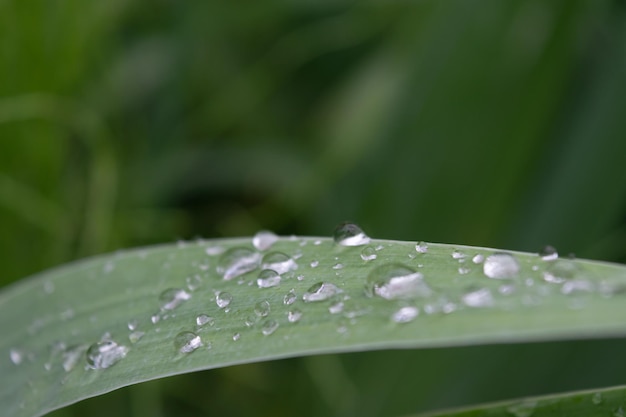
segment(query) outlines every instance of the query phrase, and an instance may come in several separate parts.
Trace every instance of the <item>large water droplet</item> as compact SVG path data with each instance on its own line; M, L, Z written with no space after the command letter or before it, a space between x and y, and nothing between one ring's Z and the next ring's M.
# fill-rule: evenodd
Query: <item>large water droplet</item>
M553 247L549 245L546 246L538 253L542 260L547 261L553 261L557 259L558 259L558 251Z
M294 303L295 302L297 297L293 288L284 296L283 300L283 304L286 305L290 305Z
M462 300L465 305L469 307L481 308L493 306L494 300L490 290L486 288L481 289L477 290L467 293L462 296Z
M412 321L418 316L419 312L418 308L413 306L407 306L401 308L395 312L392 316L392 321L396 323L407 323Z
M280 324L276 321L271 319L266 321L263 325L261 330L263 335L268 336L275 332L278 328Z
M494 253L486 258L483 264L483 270L485 275L490 278L497 279L503 279L514 278L519 273L520 267L516 259L511 255L507 253Z
M369 243L371 239L368 237L358 225L351 223L343 223L336 228L334 232L334 242L342 246L359 246L364 245Z
M271 310L271 308L270 303L266 300L264 300L259 302L255 305L254 310L255 314L259 317L264 317L268 316Z
M295 261L290 257L284 253L280 252L271 252L266 254L263 258L262 263L262 268L272 270L276 272L281 275L289 271L297 269L297 265Z
M159 299L161 302L161 310L174 310L184 302L190 299L192 295L181 289L171 288L165 290L160 294Z
M256 281L259 288L267 288L274 287L279 285L281 281L281 276L275 271L271 269L265 269L260 272L258 277Z
M126 346L120 345L111 340L106 340L92 344L86 352L86 358L88 366L93 369L103 369L111 367L125 357L128 352L128 348Z
M303 294L302 298L304 302L315 302L324 301L330 298L341 291L337 286L331 283L325 282L318 282L312 286Z
M221 274L224 280L230 280L251 271L255 270L259 265L262 256L259 253L247 248L240 247L236 247L228 250L222 254L218 262L217 268L217 272Z
M472 262L475 264L479 264L484 262L484 255L480 254L476 254L472 259Z
M174 345L177 351L181 353L190 353L202 346L202 341L200 337L196 334L192 332L188 331L184 331L177 334L174 339Z
M233 299L232 295L230 293L226 292L218 292L215 297L215 300L218 307L223 309L229 306Z
M302 315L303 314L301 310L297 309L293 309L293 310L288 311L287 316L289 322L293 323L297 322L301 319Z
M253 245L256 249L260 251L264 251L268 249L279 239L277 235L270 231L263 230L256 233L252 240Z
M398 299L407 299L419 297L429 297L433 292L423 280L423 275L408 267L401 264L388 264L380 266L375 269L368 275L366 289L366 293L370 296L376 295L389 300Z

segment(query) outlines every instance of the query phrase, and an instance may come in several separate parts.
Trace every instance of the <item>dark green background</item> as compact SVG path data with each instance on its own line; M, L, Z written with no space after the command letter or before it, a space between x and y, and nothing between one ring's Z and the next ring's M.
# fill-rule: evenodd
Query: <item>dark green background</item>
M239 2L154 0L48 1L0 0L0 283L4 285L40 270L91 254L179 239L249 235L262 228L282 234L329 235L337 222L353 219L373 237L480 245L532 251L550 243L565 254L626 263L626 2L617 0L573 0L257 1ZM622 341L582 342L369 353L299 359L237 367L171 378L122 390L59 412L57 416L99 415L134 416L251 415L348 416L389 415L524 395L626 383Z

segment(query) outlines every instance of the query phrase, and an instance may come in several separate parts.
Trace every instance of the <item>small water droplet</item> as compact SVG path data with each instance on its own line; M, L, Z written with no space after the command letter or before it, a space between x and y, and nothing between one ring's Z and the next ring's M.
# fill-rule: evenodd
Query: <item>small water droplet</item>
M130 342L133 344L137 343L145 334L145 332L141 331L134 331L130 333L128 337Z
M341 292L341 290L335 285L331 283L325 282L318 282L312 286L303 294L302 298L304 302L315 302L324 301Z
M268 316L271 310L270 303L266 300L264 300L257 303L254 308L254 313L259 317L264 317Z
M336 263L338 264L333 265L332 269L337 270L343 269L344 265L340 263Z
M316 240L312 243L316 246L317 246L321 245L322 241L320 240Z
M240 247L236 247L228 250L222 254L218 262L217 268L217 272L222 275L224 280L230 280L237 277L254 270L258 267L262 256L259 253L247 248Z
M205 249L205 253L210 256L216 256L221 254L224 253L225 249L223 247L219 246L210 246Z
M547 261L554 261L554 260L558 259L558 254L557 250L553 247L549 245L546 246L538 253L542 260Z
M516 288L514 285L508 284L504 284L506 285L503 285L498 288L498 292L503 295L510 295L516 292Z
M376 259L377 255L374 247L372 246L366 246L361 252L360 256L363 261L371 261Z
M186 286L188 290L193 292L194 291L199 288L202 284L202 279L199 275L195 274L197 275L190 276L186 278Z
M417 242L415 246L415 249L418 254L423 254L428 252L428 246L426 242L420 241L421 242Z
M458 250L454 250L451 255L453 259L455 259L459 260L465 258L466 255L460 251Z
M387 264L375 268L367 277L366 293L370 296L376 295L389 300L398 299L407 299L419 297L429 297L433 292L423 280L423 274L401 264Z
M458 269L458 273L461 275L465 275L469 273L470 271L470 269L466 267L459 267Z
M337 314L342 312L344 308L344 302L340 300L330 305L328 309L331 314Z
M70 372L78 363L85 353L87 349L87 345L74 345L63 349L62 356L62 366L65 372Z
M508 412L516 417L529 417L533 414L537 404L536 401L524 401L517 404L508 407L507 410Z
M266 321L263 325L261 329L263 335L268 336L275 332L278 328L280 324L276 321L271 319Z
M595 393L594 393L592 397L592 403L595 405L600 405L603 401L602 394L599 392Z
M405 306L396 311L392 316L392 321L396 323L407 323L412 321L418 316L419 312L418 308L413 306Z
M289 322L293 323L297 322L301 319L302 315L303 314L301 310L297 309L293 309L293 310L288 311L287 316Z
M567 295L577 292L594 292L595 288L592 282L586 280L580 279L575 279L564 282L561 288L561 293Z
M181 289L171 288L165 290L160 294L159 299L161 302L161 310L174 310L184 302L190 299L192 295Z
M215 295L215 299L217 306L222 309L223 309L229 306L233 299L232 295L230 293L226 292L219 292Z
M257 250L262 251L268 250L274 243L278 241L279 237L271 231L262 230L256 233L252 240L252 244Z
M297 263L290 257L286 254L281 252L271 252L266 254L263 258L262 263L262 268L276 271L277 273L281 275L289 271L297 269Z
M614 410L613 415L615 417L624 417L625 414L623 408L620 406L618 409Z
M319 263L319 261L315 260L313 260L310 264L311 268L314 268L318 267Z
M516 259L511 255L507 253L494 253L486 258L483 265L483 272L487 277L495 279L501 279L514 278L519 273L520 267Z
M20 350L18 349L11 349L9 353L9 354L11 361L14 365L19 365L23 362L25 354Z
M138 321L135 319L128 321L127 326L128 330L133 331L137 329L138 325Z
M359 226L355 224L346 222L341 224L335 229L334 234L334 239L335 243L344 246L358 246L365 245L369 243L371 239L367 236Z
M200 337L196 334L192 332L188 331L184 331L177 334L174 339L174 345L177 351L181 353L190 353L202 346L202 341Z
M546 268L543 273L543 277L546 282L555 283L563 283L574 278L582 272L580 266L575 262L563 259L559 259L551 262Z
M232 339L233 341L237 341L240 340L241 336L241 334L237 332L233 334Z
M128 348L122 345L118 345L114 340L105 340L93 344L87 349L86 358L88 366L92 369L103 369L111 367L125 357L128 352Z
M213 326L215 322L214 319L206 314L201 314L196 317L196 324L199 326L204 326L206 325Z
M472 262L475 264L479 264L483 263L485 259L483 254L477 254L472 258Z
M283 304L286 305L290 305L294 303L295 302L297 297L293 288L284 296L283 300Z
M269 288L274 287L279 285L281 281L281 276L275 271L271 269L265 269L260 272L256 281L258 288Z
M467 293L462 296L462 300L465 305L469 307L481 308L493 306L494 300L490 290L486 288L481 289L477 290Z

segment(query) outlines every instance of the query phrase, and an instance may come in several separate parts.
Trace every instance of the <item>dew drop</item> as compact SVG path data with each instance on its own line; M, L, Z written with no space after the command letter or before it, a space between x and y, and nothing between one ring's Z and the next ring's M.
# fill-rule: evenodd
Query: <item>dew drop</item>
M529 417L533 414L537 404L535 401L526 401L507 407L507 411L515 417Z
M567 295L578 292L593 292L595 288L593 284L589 281L581 279L575 279L564 282L561 288L561 293Z
M19 365L23 362L24 358L24 354L21 350L15 349L11 349L9 353L9 354L11 361L14 365Z
M177 351L181 353L191 353L202 345L202 341L200 337L196 334L192 332L188 331L184 331L177 334L174 339L174 345Z
M545 281L552 283L562 283L566 281L574 278L581 273L581 269L577 263L569 260L561 259L553 261L549 264L543 273L543 277Z
M407 299L419 297L429 297L433 292L423 280L423 274L401 264L388 264L377 267L367 277L366 293L370 296L376 295L389 300L400 299Z
M225 251L223 247L219 246L210 246L205 249L205 253L210 256L216 256L221 254Z
M240 247L236 247L228 250L222 254L218 262L217 268L217 272L222 275L224 280L230 280L251 271L255 270L259 265L262 256L259 253L247 248Z
M515 277L519 273L520 267L516 259L511 255L507 253L494 253L486 258L483 264L483 272L487 277L495 279L506 279Z
M315 260L313 260L310 264L311 268L314 268L318 267L319 263L319 261Z
M126 346L118 345L115 341L109 340L105 340L93 344L87 349L86 358L88 366L92 369L103 369L111 367L125 357L129 350Z
M330 305L328 309L331 314L338 314L342 312L344 308L344 302L340 300Z
M489 307L493 306L494 302L493 297L489 289L483 288L478 290L466 293L462 296L462 300L465 305L469 307L480 308Z
M470 271L470 269L466 267L459 267L458 269L458 273L461 275L465 275L469 273Z
M324 301L341 292L341 290L335 285L331 283L325 282L318 282L312 286L303 294L302 298L304 302L315 302Z
M264 300L257 303L254 308L254 313L259 317L264 317L268 316L271 310L270 303L266 300Z
M293 323L297 322L301 319L302 315L303 314L301 310L297 309L293 309L293 310L288 311L287 316L289 322Z
M426 242L423 242L421 241L416 243L415 248L416 252L420 254L423 254L428 252L428 246Z
M344 246L360 246L368 244L370 241L370 239L363 231L358 225L351 223L341 223L335 230L334 233L334 239L335 243Z
M338 264L333 265L332 269L337 270L343 269L344 265L340 263L336 263Z
M293 288L284 296L283 300L283 304L286 305L290 305L294 303L295 302L297 297Z
M263 230L256 233L252 240L252 243L255 248L260 251L264 251L269 249L279 239L277 235L270 231Z
M232 339L233 341L237 341L240 340L241 336L241 334L237 332L233 334Z
M184 302L190 299L192 295L181 289L171 288L165 290L160 294L159 299L161 302L161 310L174 310Z
M620 405L620 407L615 410L614 409L613 416L616 417L624 417L625 414L623 409Z
M65 372L70 372L78 363L85 353L87 346L85 345L74 345L62 350L62 366Z
M593 395L591 400L594 405L600 405L603 401L602 394L599 392L598 392L594 394Z
M199 326L204 326L206 325L213 326L215 322L214 319L206 314L201 314L196 317L196 324Z
M477 254L472 258L472 262L475 264L479 264L483 263L485 259L483 254Z
M542 260L547 261L553 261L557 259L558 259L558 251L553 247L549 245L546 246L538 253Z
M461 252L458 250L454 250L451 255L453 259L457 259L457 260L465 258L466 255Z
M361 252L360 256L363 261L371 261L376 259L377 255L374 247L372 246L366 246Z
M188 290L193 292L194 291L200 287L202 283L202 280L200 276L196 274L197 275L190 276L186 278L186 286Z
M262 263L262 268L272 270L276 272L281 275L289 271L297 269L297 263L290 257L286 254L281 252L271 252L266 254L263 258Z
M268 336L275 332L278 328L280 324L276 321L271 319L266 321L263 325L261 329L263 335Z
M279 285L281 281L281 276L275 271L271 269L265 269L260 272L256 281L258 288L269 288L274 287Z
M233 299L232 295L230 293L226 292L218 292L215 296L215 300L218 307L222 309L228 307L231 303Z
M130 333L128 337L130 342L133 344L137 343L145 334L145 332L141 331L134 331Z
M413 306L407 306L401 308L395 312L392 316L392 321L396 323L407 323L412 321L418 316L419 312L418 308Z
M138 321L134 319L128 322L127 325L128 330L133 331L137 329L138 325Z

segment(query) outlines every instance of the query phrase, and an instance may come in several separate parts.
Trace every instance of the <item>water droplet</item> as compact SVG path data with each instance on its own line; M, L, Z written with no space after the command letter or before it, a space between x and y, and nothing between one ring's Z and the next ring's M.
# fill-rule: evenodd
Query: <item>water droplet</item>
M214 319L206 314L201 314L196 317L196 324L199 326L204 326L208 324L209 326L213 326L215 322Z
M290 257L284 253L280 252L271 252L266 254L263 258L262 263L262 268L276 271L277 273L281 275L289 271L297 269L297 265L295 261Z
M461 275L465 275L469 273L470 271L470 269L466 267L459 267L458 269L458 273Z
M618 409L614 410L613 415L615 417L624 417L624 411L622 407L620 406Z
M264 317L268 316L271 310L270 303L266 300L264 300L259 302L255 305L254 310L255 314L259 317Z
M24 354L21 350L15 349L11 349L9 353L10 358L12 363L16 365L19 365L23 362L24 358Z
M237 341L240 340L241 336L241 334L237 332L233 334L232 339L233 341Z
M138 342L145 334L145 332L139 331L134 331L130 333L128 337L130 342L134 344Z
M223 309L229 306L233 299L232 295L230 293L226 292L219 292L215 295L215 299L217 306L222 309Z
M177 351L181 353L191 353L202 345L202 341L200 337L196 334L192 332L188 331L184 331L177 334L174 339L174 345Z
M420 254L423 254L428 252L428 246L426 242L421 241L416 243L415 248L416 252Z
M93 344L87 349L86 358L88 366L93 369L103 369L111 367L125 357L128 352L128 348L126 346L120 345L111 340L105 340Z
M407 323L412 321L418 316L419 312L418 308L413 306L407 306L401 308L395 312L392 316L392 321L396 323Z
M513 285L509 284L507 285L503 285L498 288L498 292L503 295L510 295L516 292L516 287Z
M286 305L290 305L294 303L295 302L297 297L293 288L284 296L283 300L283 304Z
M569 260L561 259L551 262L547 267L543 273L543 277L545 281L552 283L562 283L566 281L574 278L581 273L581 269L579 265L575 262Z
M453 259L457 259L457 260L465 258L466 255L461 252L458 250L454 250L451 255Z
M537 405L536 401L523 401L523 402L510 406L507 409L508 412L516 417L530 417L533 413Z
M331 314L337 314L342 312L344 308L344 302L340 300L331 305L328 309Z
M62 356L62 366L65 372L70 372L78 363L81 358L85 353L87 349L87 345L75 345L67 348L63 349Z
M192 295L181 289L171 288L165 290L160 294L159 299L161 302L161 310L174 310L184 302L190 299Z
M311 268L314 268L318 267L319 263L319 261L315 260L313 260L310 264Z
M280 324L276 321L271 319L266 321L263 325L261 330L263 335L268 336L275 332L278 328Z
M362 260L367 261L376 260L377 256L375 249L373 246L366 246L361 252L360 256Z
M222 254L218 262L217 268L217 272L221 274L224 280L230 280L251 271L255 270L259 265L262 256L259 253L247 248L240 247L236 247L228 250Z
M486 288L483 288L478 290L467 293L462 296L462 300L465 305L469 307L481 308L493 306L494 302L493 297L490 290Z
M304 302L315 302L324 301L328 299L336 294L340 293L341 291L337 286L331 283L323 282L318 282L312 286L303 294L302 298Z
M600 405L603 401L602 395L600 392L596 392L598 393L593 394L592 399L592 403L595 405Z
M256 249L260 251L264 251L270 248L279 238L277 235L270 231L263 230L256 233L252 240L253 245Z
M297 309L293 309L293 310L288 311L287 316L289 322L293 323L297 322L301 319L302 315L303 314L301 310Z
M483 265L483 270L485 275L490 278L497 279L506 279L515 277L519 273L520 267L516 259L511 255L507 253L494 253L486 258Z
M210 246L205 249L205 253L210 256L216 256L221 254L224 253L225 249L223 247L219 246Z
M351 223L342 223L335 229L334 234L334 242L342 246L359 246L368 244L370 241L370 239L363 231L358 225Z
M483 263L485 259L483 254L477 254L472 258L472 262L475 264L479 264Z
M127 325L128 330L132 331L136 330L138 325L138 321L134 319L128 322Z
M575 279L568 281L564 282L561 288L561 293L567 295L577 292L593 292L595 288L593 284L589 281L580 279Z
M186 278L186 286L188 290L193 292L194 291L200 287L202 283L202 279L199 275L195 274L197 275L190 276Z
M281 276L275 271L271 269L265 269L260 272L258 277L256 281L259 288L267 288L274 287L279 285L281 281Z
M547 261L554 261L554 260L558 259L558 254L557 250L553 247L549 245L546 246L538 253L542 260Z
M398 299L406 299L420 297L429 297L433 292L423 280L423 275L401 264L388 264L380 266L375 269L368 275L367 280L366 293L370 296L376 295L389 300Z
M343 269L344 265L340 263L336 263L338 264L333 265L332 269L337 270Z

